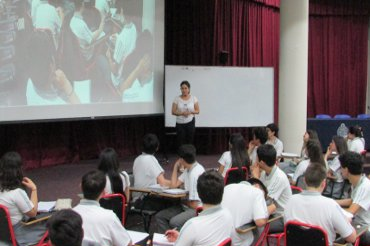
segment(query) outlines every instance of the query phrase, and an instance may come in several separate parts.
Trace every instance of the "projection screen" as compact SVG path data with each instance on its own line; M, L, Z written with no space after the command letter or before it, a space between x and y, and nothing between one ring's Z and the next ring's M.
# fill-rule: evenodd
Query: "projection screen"
M17 0L0 0L0 122L76 118L155 114L163 113L164 24L164 0Z

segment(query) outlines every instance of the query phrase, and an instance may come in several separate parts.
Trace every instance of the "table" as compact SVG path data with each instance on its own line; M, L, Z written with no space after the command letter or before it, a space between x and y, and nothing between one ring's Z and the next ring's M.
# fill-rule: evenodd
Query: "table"
M236 229L237 232L243 234L251 231L257 228L256 223L255 225L254 221L249 223L248 223L241 226L237 228ZM271 214L269 218L267 223L271 223L279 219L283 218L283 215L281 214Z
M370 119L359 119L355 118L347 119L325 119L307 118L307 129L311 129L317 131L323 150L326 150L330 143L334 135L337 135L337 129L343 122L347 128L353 126L358 125L362 127L366 145L365 144L365 149L370 150Z
M181 198L185 198L187 195L187 193L177 194L171 194L163 192L156 192L151 190L147 188L142 188L130 187L130 192L134 192L147 193L149 195L155 195L167 198L175 198L173 199Z
M47 220L51 217L52 213L47 212L45 213L41 213L36 215L35 217L27 219L26 221L22 221L22 224L25 225L31 225L42 221Z

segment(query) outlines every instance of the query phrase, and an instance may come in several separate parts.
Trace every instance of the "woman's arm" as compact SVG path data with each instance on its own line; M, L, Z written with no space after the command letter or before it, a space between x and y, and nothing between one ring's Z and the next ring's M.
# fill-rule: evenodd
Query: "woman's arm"
M33 209L25 213L26 215L30 217L34 217L37 215L38 207L38 200L37 191L37 187L32 180L26 177L24 177L22 183L25 187L31 190L31 192L30 199L34 206Z
M195 114L199 114L200 110L199 112L199 104L197 101L194 105L194 111L191 113Z
M222 175L225 167L224 166L220 164L218 170L218 172Z
M177 104L175 103L173 103L172 106L172 115L176 116L180 116L181 114L182 113L178 112Z

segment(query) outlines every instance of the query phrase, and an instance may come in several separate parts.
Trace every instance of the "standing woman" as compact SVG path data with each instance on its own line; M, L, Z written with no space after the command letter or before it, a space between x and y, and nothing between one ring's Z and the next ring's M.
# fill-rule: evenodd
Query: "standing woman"
M106 176L106 180L107 180L105 189L105 193L108 194L118 193L124 195L126 198L127 203L130 199L129 195L129 191L130 183L128 174L124 171L120 172L118 171L119 167L119 163L118 156L116 152L113 148L105 148L101 153L98 168L98 170L102 171Z
M192 144L195 130L195 114L199 114L199 106L198 99L194 96L190 95L190 83L187 81L182 81L180 85L181 95L176 97L172 105L172 114L176 116L176 130L177 134L178 146L179 147L184 144Z
M19 246L32 245L37 244L44 234L46 230L46 222L40 222L30 225L23 225L21 222L24 216L35 217L37 213L38 204L37 187L31 179L23 176L22 167L22 160L20 155L16 152L8 152L4 154L0 160L0 204L6 206L9 212L11 221L17 242ZM30 190L30 199L24 189L24 188Z

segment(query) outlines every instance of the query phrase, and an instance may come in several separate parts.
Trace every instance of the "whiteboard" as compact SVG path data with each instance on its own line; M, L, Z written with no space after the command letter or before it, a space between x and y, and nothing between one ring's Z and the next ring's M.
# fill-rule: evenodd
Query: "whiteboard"
M198 66L173 66L165 65L165 127L173 127L176 123L176 117L171 114L173 99L181 94L180 87L180 83L184 80L188 80L191 86L190 94L198 98L199 102L200 114L196 116L196 126L201 127L243 127L264 126L273 122L274 114L274 85L273 68L268 67L232 67Z

